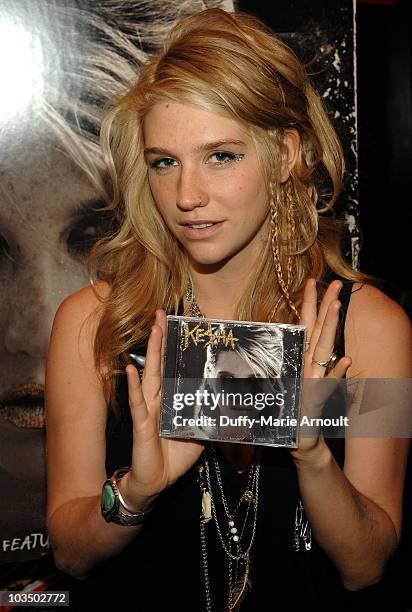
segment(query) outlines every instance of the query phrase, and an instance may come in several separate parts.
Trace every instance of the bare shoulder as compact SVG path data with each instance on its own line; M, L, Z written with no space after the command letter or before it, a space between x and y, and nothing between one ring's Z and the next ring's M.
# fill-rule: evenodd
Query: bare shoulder
M55 338L74 334L83 341L87 339L89 344L93 340L97 326L104 309L104 305L105 301L110 294L110 287L106 283L100 282L93 285L85 287L66 297L61 303L55 315L53 323L51 338L52 343Z
M366 284L355 283L350 300L347 318L347 328L354 331L362 336L375 333L384 334L410 334L411 325L407 315L401 306L376 287Z
M88 317L101 310L104 303L110 294L110 288L107 283L100 281L91 286L89 285L66 297L60 305L56 313L55 320L70 318L80 319L84 320Z
M350 376L408 377L412 375L412 337L410 321L401 306L377 288L367 284L355 283L350 300L345 327L345 340L346 352L354 361L348 373Z
M94 370L94 357L93 346L97 327L104 309L105 299L110 295L110 287L105 283L97 283L93 286L87 286L66 297L60 305L56 313L53 324L49 346L47 365L48 379L53 368L53 364L70 363L74 372L78 366L75 364L87 365Z

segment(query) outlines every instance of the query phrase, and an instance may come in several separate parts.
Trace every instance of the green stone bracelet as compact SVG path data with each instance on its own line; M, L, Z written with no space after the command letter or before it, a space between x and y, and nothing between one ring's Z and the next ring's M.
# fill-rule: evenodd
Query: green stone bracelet
M125 526L133 526L142 523L146 517L147 513L143 512L135 512L128 507L120 493L117 483L131 468L120 468L114 472L111 478L106 480L103 485L101 499L101 509L102 515L107 522L113 522ZM131 514L125 514L122 509L125 510Z

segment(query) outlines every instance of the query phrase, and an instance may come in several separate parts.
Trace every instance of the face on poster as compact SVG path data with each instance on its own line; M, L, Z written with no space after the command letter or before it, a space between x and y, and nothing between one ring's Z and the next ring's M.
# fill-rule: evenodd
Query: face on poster
M146 54L160 45L165 33L179 17L213 5L233 11L233 2L187 2L183 14L179 2L159 1L154 8L146 1L84 2L81 11L74 0L32 2L0 0L0 53L2 73L2 95L0 101L0 346L0 490L4 493L0 497L0 563L35 558L47 550L44 409L44 382L47 347L54 314L64 298L89 282L85 261L95 241L109 230L110 218L97 210L106 199L104 170L98 145L98 135L104 104L132 83ZM123 41L120 32L127 32L128 42Z

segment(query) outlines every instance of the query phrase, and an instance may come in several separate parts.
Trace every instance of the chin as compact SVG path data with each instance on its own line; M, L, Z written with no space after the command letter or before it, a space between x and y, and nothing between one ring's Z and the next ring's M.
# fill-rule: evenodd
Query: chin
M192 250L188 249L187 251L192 262L200 266L214 266L218 267L225 264L231 256L231 254L220 252L220 253L215 251L211 252L196 252Z

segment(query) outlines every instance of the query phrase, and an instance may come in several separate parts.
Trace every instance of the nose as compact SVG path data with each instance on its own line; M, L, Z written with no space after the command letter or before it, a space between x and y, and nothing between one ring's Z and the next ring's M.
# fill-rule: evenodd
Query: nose
M55 311L63 297L62 286L62 278L64 278L64 267L59 267L59 262L55 260L54 254L39 246L39 252L27 262L22 263L15 277L10 297L9 314L7 318L4 339L6 350L10 353L27 355L40 361L46 357L51 326Z
M177 192L177 205L179 209L189 211L197 207L202 207L208 205L209 197L207 192L203 187L202 177L200 172L193 168L187 167L183 167L180 174Z

